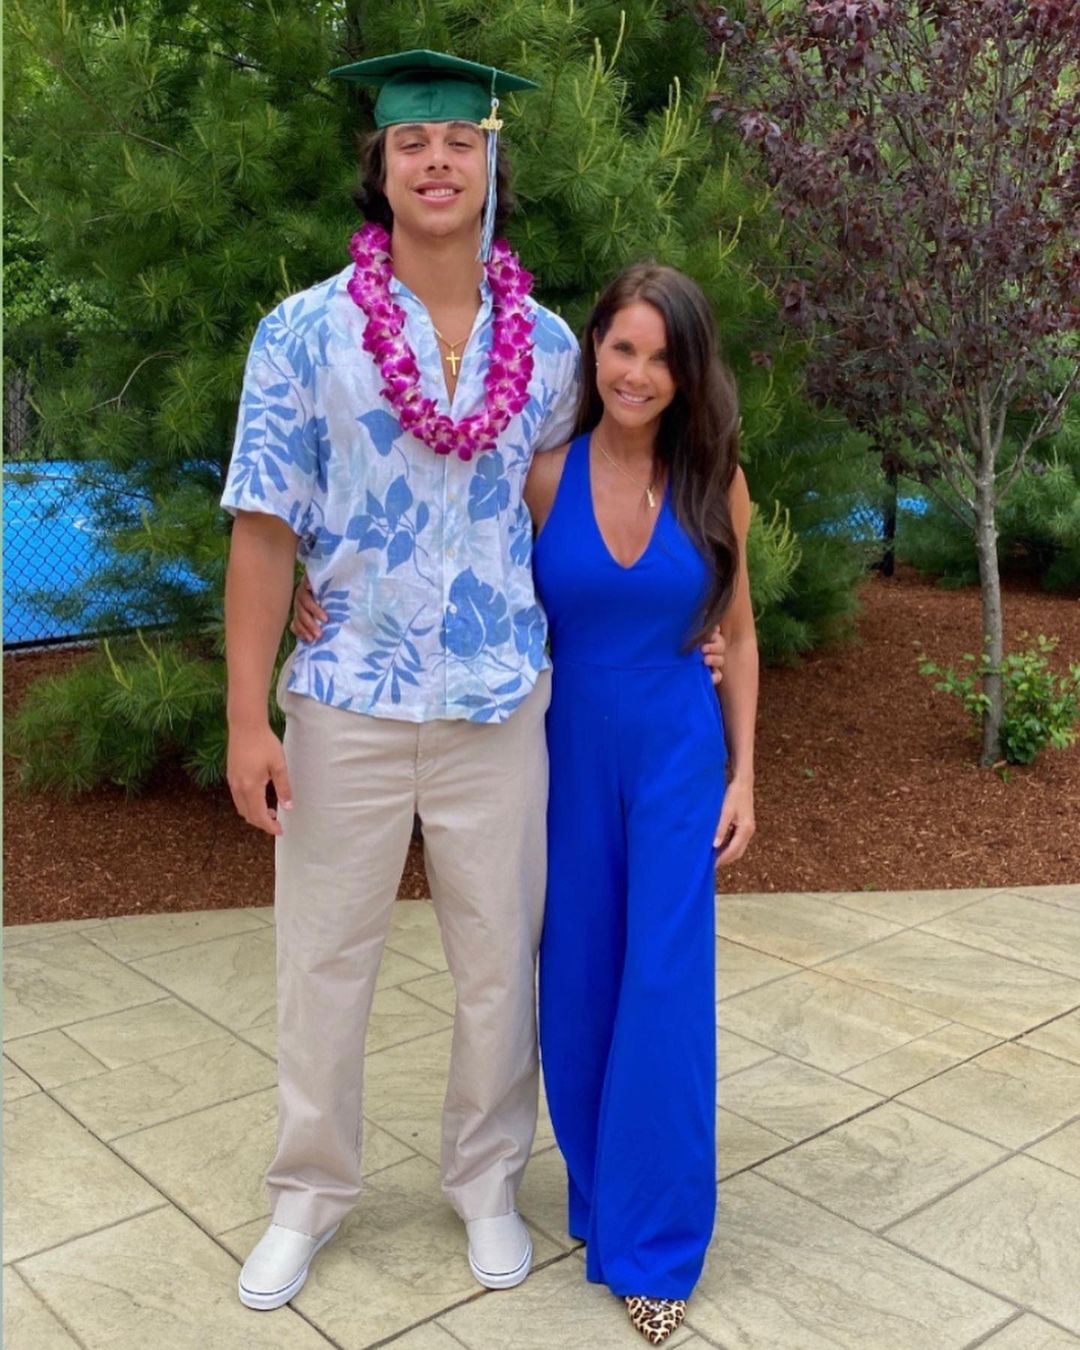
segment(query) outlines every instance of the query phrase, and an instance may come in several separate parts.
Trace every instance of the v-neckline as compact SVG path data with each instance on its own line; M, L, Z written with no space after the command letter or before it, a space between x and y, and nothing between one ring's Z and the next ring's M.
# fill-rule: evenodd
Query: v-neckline
M461 347L461 355L457 359L457 373L454 378L453 390L449 388L445 368L446 360L443 355L437 332L429 314L428 319L434 336L435 346L439 361L438 377L445 400L447 413L453 420L457 393L464 373L466 356L481 325L484 312L484 303L482 299L468 336Z
M488 317L494 318L494 306L489 282L486 275L479 281L480 303L458 361L458 371L453 391L448 388L444 368L444 359L431 315L426 306L412 290L396 276L392 276L389 285L391 295L400 305L402 297L408 297L414 304L430 330L437 360L437 370L435 381L438 393L436 404L454 421L457 396L464 375L466 354L483 328ZM406 317L416 319L417 315L406 312ZM419 353L415 353L419 361Z
M623 564L614 555L603 533L596 510L592 481L591 432L584 436L585 478L589 507L589 513L597 536L603 550L612 564L623 572L631 572L644 560L651 550L656 538L667 499L667 482L665 482L656 516L648 539L641 553L630 564Z

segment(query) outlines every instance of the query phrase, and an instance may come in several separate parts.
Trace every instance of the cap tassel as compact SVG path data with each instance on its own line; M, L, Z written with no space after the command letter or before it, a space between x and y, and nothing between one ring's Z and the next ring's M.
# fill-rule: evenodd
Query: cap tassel
M497 116L499 101L492 91L490 115L479 123L480 127L487 133L487 188L482 220L481 240L478 260L485 263L490 260L494 236L497 200L498 134L504 124Z

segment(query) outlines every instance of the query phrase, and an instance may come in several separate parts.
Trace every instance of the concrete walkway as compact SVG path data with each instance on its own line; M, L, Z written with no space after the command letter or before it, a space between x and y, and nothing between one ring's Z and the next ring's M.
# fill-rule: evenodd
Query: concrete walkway
M8 1350L308 1350L393 1345L396 1350L641 1350L617 1300L584 1280L581 1252L565 1233L562 1170L545 1115L519 1204L533 1231L537 1269L517 1291L485 1293L469 1277L461 1227L438 1194L438 1120L451 1034L453 996L430 904L399 904L381 975L366 1058L366 1196L321 1257L295 1305L267 1315L243 1310L235 1296L236 1271L267 1220L262 1177L274 1141L274 936L271 911L252 909L4 929L7 997L4 1064L6 1164L4 1344ZM707 1269L674 1346L756 1350L963 1350L1063 1350L1080 1347L1080 886L999 891L738 896L718 900L719 1162L722 1204ZM643 1090L663 1091L663 1067L643 1065Z

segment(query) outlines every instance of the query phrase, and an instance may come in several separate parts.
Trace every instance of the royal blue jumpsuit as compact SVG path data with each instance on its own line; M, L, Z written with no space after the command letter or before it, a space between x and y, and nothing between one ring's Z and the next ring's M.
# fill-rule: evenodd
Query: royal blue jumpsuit
M629 568L615 562L601 535L592 504L588 435L571 444L553 507L536 543L533 572L549 620L554 671L547 727L550 762L548 891L540 960L540 1041L545 1084L556 1137L568 1168L569 1232L586 1241L587 1276L619 1294L686 1299L700 1274L713 1226L716 1194L715 1131L714 838L724 794L726 753L719 704L700 651L686 646L697 626L708 583L707 565L665 498L645 553Z

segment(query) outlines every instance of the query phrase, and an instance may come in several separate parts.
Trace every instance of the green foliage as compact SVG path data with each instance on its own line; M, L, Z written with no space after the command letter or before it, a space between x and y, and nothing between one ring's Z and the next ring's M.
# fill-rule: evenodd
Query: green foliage
M1080 399L1073 399L1058 433L1035 448L998 508L999 558L1003 570L1018 569L1036 573L1047 590L1080 592ZM978 583L977 559L971 531L944 505L932 498L925 516L906 518L898 536L898 553L922 571L938 576L944 586L958 586ZM940 490L958 508L958 501L944 484Z
M536 296L580 327L600 287L625 264L649 256L687 269L707 290L740 391L742 456L760 517L753 541L756 597L765 659L786 660L848 624L865 553L849 536L825 529L865 493L871 458L841 427L810 410L802 395L803 348L781 339L769 278L778 274L777 224L768 189L749 171L738 141L703 115L717 76L692 17L652 0L568 4L561 0L391 0L357 9L298 0L138 0L123 11L87 0L75 11L60 0L13 0L7 31L9 196L17 206L21 263L46 264L50 288L9 326L9 354L25 364L46 350L50 358L34 370L40 452L82 462L81 482L112 549L101 573L54 605L78 611L86 589L108 589L117 599L102 623L171 624L171 636L151 649L117 647L130 689L103 663L28 705L26 780L80 788L100 777L137 785L157 755L179 756L202 781L221 773L220 695L213 703L208 688L225 684L218 641L228 525L217 504L229 455L247 346L259 318L283 298L343 268L355 216L355 135L371 126L368 94L329 80L325 71L350 58L413 46L440 48L531 75L542 91L508 99L504 112L520 210L507 234L537 278ZM170 726L135 700L144 687L183 704ZM55 764L48 769L50 708L55 719ZM201 584L193 591L176 581L180 565Z
M777 605L791 590L792 578L801 560L801 548L797 537L791 529L789 512L781 510L779 503L774 503L773 515L765 521L758 506L752 505L750 526L747 539L747 566L750 582L752 607L756 616Z
M1023 649L1006 654L1000 670L1003 685L1004 709L1001 730L1001 749L1004 760L1011 764L1030 764L1044 747L1066 748L1077 740L1076 726L1080 719L1080 663L1070 665L1067 676L1055 676L1048 659L1058 645L1058 639L1039 635ZM959 699L979 736L989 701L981 686L984 676L992 669L985 654L979 660L968 652L962 658L970 667L963 674L950 667L945 670L924 657L920 657L920 674L937 678L934 688Z
M35 682L8 725L8 749L18 763L21 784L26 788L56 790L71 796L108 782L133 793L146 785L159 763L178 759L200 787L223 782L225 750L225 691L219 661L170 640L149 640L141 634L115 644L105 641L99 654L63 673ZM271 710L271 721L280 730L284 721L275 703Z
M102 330L112 324L105 305L95 302L93 286L58 276L32 232L33 224L25 221L21 230L19 205L17 201L10 210L5 231L3 277L5 299L4 318L7 331L14 339L7 342L6 360L15 362L23 368L44 361L72 342L78 333Z
M759 647L766 664L789 664L818 644L850 636L858 610L857 591L880 552L879 543L863 538L851 519L854 510L880 505L881 477L862 437L851 433L842 421L824 419L793 399L787 406L781 426L755 454L747 469L752 495L758 502L782 502L799 543L799 557L786 593L755 610Z

